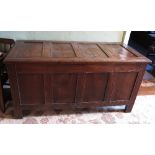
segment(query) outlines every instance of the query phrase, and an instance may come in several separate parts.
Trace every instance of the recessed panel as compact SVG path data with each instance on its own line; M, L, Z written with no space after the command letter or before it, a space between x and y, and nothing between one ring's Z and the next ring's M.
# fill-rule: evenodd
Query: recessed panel
M31 104L35 105L40 104L44 104L44 83L43 76L41 75L25 74L19 74L19 80L18 78L19 84L19 89L21 101L21 104L28 105L26 104Z
M53 95L53 102L56 103L73 103L75 100L76 88L76 84L77 78L76 74L54 74L52 79L52 83L51 87L52 85Z
M17 53L17 57L20 58L30 58L34 57L32 58L36 57L40 57L42 56L42 52L43 44L42 42L30 43L32 42L26 42L22 44L18 47L17 46L17 50L20 52Z
M52 43L51 46L51 57L58 58L71 58L76 57L76 56L72 47L71 44L67 43Z
M83 89L83 93L82 97L83 102L96 101L103 101L104 99L107 83L108 78L108 74L104 73L90 73L85 75L85 80Z
M113 84L110 91L109 91L111 98L111 100L115 101L118 100L129 100L134 86L136 79L137 75L138 74L134 72L130 72L126 73L124 72L122 73L114 73L112 79L112 84Z
M100 47L105 50L110 54L110 56L121 59L133 58L137 57L137 56L125 48L120 45L114 44L107 44L109 45L104 44L100 44Z
M108 57L100 47L96 44L85 44L87 43L84 44L80 43L82 44L78 44L79 50L78 50L80 57L91 58L97 58L95 57L100 58L100 57L107 58Z

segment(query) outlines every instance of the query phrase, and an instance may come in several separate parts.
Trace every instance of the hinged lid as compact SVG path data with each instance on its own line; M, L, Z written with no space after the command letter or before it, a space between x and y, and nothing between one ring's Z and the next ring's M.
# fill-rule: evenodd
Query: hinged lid
M147 63L151 61L139 53L129 47L128 46L115 43L100 43L94 42L96 43L90 42L74 42L42 41L17 41L15 46L10 52L6 58L5 61L6 63L17 62L55 62L64 63L62 62L71 63L80 63L107 62L143 62Z

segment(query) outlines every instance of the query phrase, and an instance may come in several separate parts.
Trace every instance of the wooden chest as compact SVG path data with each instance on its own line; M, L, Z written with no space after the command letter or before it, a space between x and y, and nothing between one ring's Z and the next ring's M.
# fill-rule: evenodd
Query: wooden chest
M11 91L12 95L15 114L16 118L21 118L23 109L41 108L42 109L52 108L56 109L69 108L95 108L99 106L126 105L125 112L131 112L136 96L142 80L146 65L150 61L134 50L124 45L111 43L99 43L77 42L61 42L39 41L17 41L15 46L8 55L5 60L8 70L11 87Z

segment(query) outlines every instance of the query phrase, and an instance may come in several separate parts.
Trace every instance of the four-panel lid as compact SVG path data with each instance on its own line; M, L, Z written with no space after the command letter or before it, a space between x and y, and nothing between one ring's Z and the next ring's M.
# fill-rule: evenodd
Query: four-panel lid
M15 46L9 53L5 60L6 63L15 62L69 62L74 63L91 62L89 63L98 62L145 62L147 63L151 61L139 53L129 47L128 46L115 43L87 42L73 42L51 41L17 41Z

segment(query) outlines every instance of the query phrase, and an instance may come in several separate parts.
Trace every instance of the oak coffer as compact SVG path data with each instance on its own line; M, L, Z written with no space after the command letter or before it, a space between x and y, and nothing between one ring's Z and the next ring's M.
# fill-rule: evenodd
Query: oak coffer
M15 47L10 52L6 58L5 61L8 71L15 114L17 118L22 118L22 110L26 109L30 110L33 108L49 109L48 108L56 109L69 108L94 108L104 106L126 105L125 112L131 112L136 96L142 80L146 65L149 61L148 59L126 45L111 43L83 42L79 42L35 41L17 41Z

